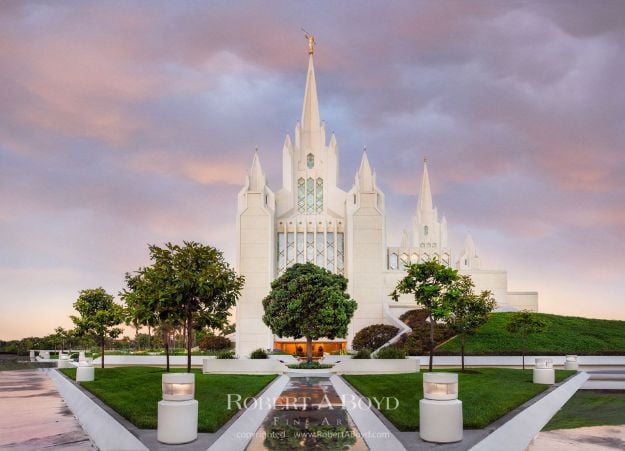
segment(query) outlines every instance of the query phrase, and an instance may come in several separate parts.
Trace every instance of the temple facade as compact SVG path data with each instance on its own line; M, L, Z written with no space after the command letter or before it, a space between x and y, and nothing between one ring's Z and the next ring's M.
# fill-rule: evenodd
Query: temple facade
M388 246L385 225L385 196L379 188L365 150L351 188L347 192L338 186L338 145L334 133L328 138L324 124L320 117L314 66L314 41L309 41L309 58L301 120L296 124L293 139L287 134L282 151L283 171L281 187L274 191L269 187L258 154L254 154L245 183L238 195L236 268L247 280L236 308L236 348L238 356L246 356L256 348L293 350L299 343L289 337L275 337L263 322L262 299L269 293L271 282L293 263L312 262L349 279L348 292L359 303L346 339L321 341L325 351L349 347L355 333L367 325L379 323L397 324L400 314L415 307L414 301L405 297L394 303L388 296L404 273L406 265L436 258L441 262L471 276L478 290L492 290L500 310L538 309L538 294L534 292L508 292L506 271L483 269L477 249L471 237L467 235L464 247L454 256L448 244L447 221L444 215L441 219L432 199L427 162L424 161L420 192L411 227L405 230L398 246Z

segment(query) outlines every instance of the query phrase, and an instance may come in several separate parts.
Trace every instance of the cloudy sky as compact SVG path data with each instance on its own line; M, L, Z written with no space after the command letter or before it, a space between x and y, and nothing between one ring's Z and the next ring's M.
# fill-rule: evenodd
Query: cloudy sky
M625 2L617 0L583 1L483 1L329 2L160 2L151 0L127 2L3 1L0 13L0 339L47 333L56 325L71 326L67 316L80 289L101 286L116 294L122 286L124 273L147 263L147 244L196 239L217 246L233 261L236 196L257 146L272 188L280 183L282 142L300 117L307 59L303 27L315 33L318 45L315 60L322 118L340 145L341 187L350 188L364 144L387 197L389 244L397 243L415 208L423 157L428 157L436 205L446 214L456 250L468 230L474 237L486 267L508 269L511 289L539 291L542 311L605 318L625 318Z

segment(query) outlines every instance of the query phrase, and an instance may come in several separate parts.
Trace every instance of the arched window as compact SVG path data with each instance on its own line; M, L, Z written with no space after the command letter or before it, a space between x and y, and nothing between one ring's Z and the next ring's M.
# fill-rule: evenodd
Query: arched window
M427 236L429 231L429 229L427 225L425 225L424 228L424 236Z
M410 265L410 262L408 254L402 253L400 257L400 261L401 269L405 269L406 267Z
M415 264L418 263L418 255L419 254L413 253L410 258L411 264Z
M394 270L398 269L398 256L396 253L392 253L389 258L389 269Z
M307 166L310 170L311 169L314 167L314 155L311 153L310 152L307 156Z

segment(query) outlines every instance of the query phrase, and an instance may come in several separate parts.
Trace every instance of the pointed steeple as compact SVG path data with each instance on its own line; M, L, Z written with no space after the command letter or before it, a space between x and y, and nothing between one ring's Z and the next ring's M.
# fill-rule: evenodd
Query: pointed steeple
M305 149L315 148L319 143L321 131L321 124L318 101L313 58L313 54L310 52L304 99L300 127L302 135L301 146Z
M358 185L361 192L374 192L374 176L368 158L366 148L363 150L363 154L360 167L358 171L357 178Z
M467 234L465 238L465 251L470 258L478 257L477 250L474 242L470 234Z
M431 190L428 172L427 165L427 161L428 160L424 159L423 173L422 178L421 190L419 195L418 208L419 212L428 212L432 210L433 206Z
M266 178L261 166L260 161L258 154L258 150L256 149L253 159L251 168L249 172L249 184L248 191L260 192L262 191L266 185Z

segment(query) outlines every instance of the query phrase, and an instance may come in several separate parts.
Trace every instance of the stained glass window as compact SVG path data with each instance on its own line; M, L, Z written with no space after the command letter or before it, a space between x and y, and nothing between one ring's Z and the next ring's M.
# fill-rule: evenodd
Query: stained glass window
M314 179L312 178L308 178L306 182L306 212L310 214L310 213L314 213Z
M389 258L389 267L391 270L395 270L398 269L398 256L396 253L392 253Z
M304 263L305 259L304 233L300 232L298 232L296 236L296 259L297 263Z
M314 155L311 153L310 152L307 156L307 166L310 170L311 169L314 167Z
M286 261L286 265L287 267L291 266L294 262L295 258L295 237L293 232L289 232L288 234L287 232L287 246Z
M297 205L299 214L300 213L304 213L305 211L305 179L303 178L299 178L298 181L298 198Z
M411 264L410 263L409 257L407 254L403 253L400 257L400 261L401 269L404 269Z
M277 234L277 256L278 272L280 273L284 270L286 265L285 244L285 235L282 231Z
M323 233L319 233L317 234L316 243L317 243L316 248L316 263L318 266L325 267L324 260L325 242L325 238Z
M313 262L314 264L315 258L314 237L314 233L312 232L307 232L306 237L306 261L309 262Z
M418 263L418 255L415 253L414 252L411 256L410 260L411 264L415 264Z
M318 213L322 213L323 211L323 179L321 178L317 178L316 181L316 212Z
M334 252L335 245L334 236L334 232L327 232L326 255L326 269L330 271L330 272L334 272L334 267L335 263Z
M337 260L336 264L337 268L337 273L344 274L344 233L337 233L337 244L336 242L337 250Z

